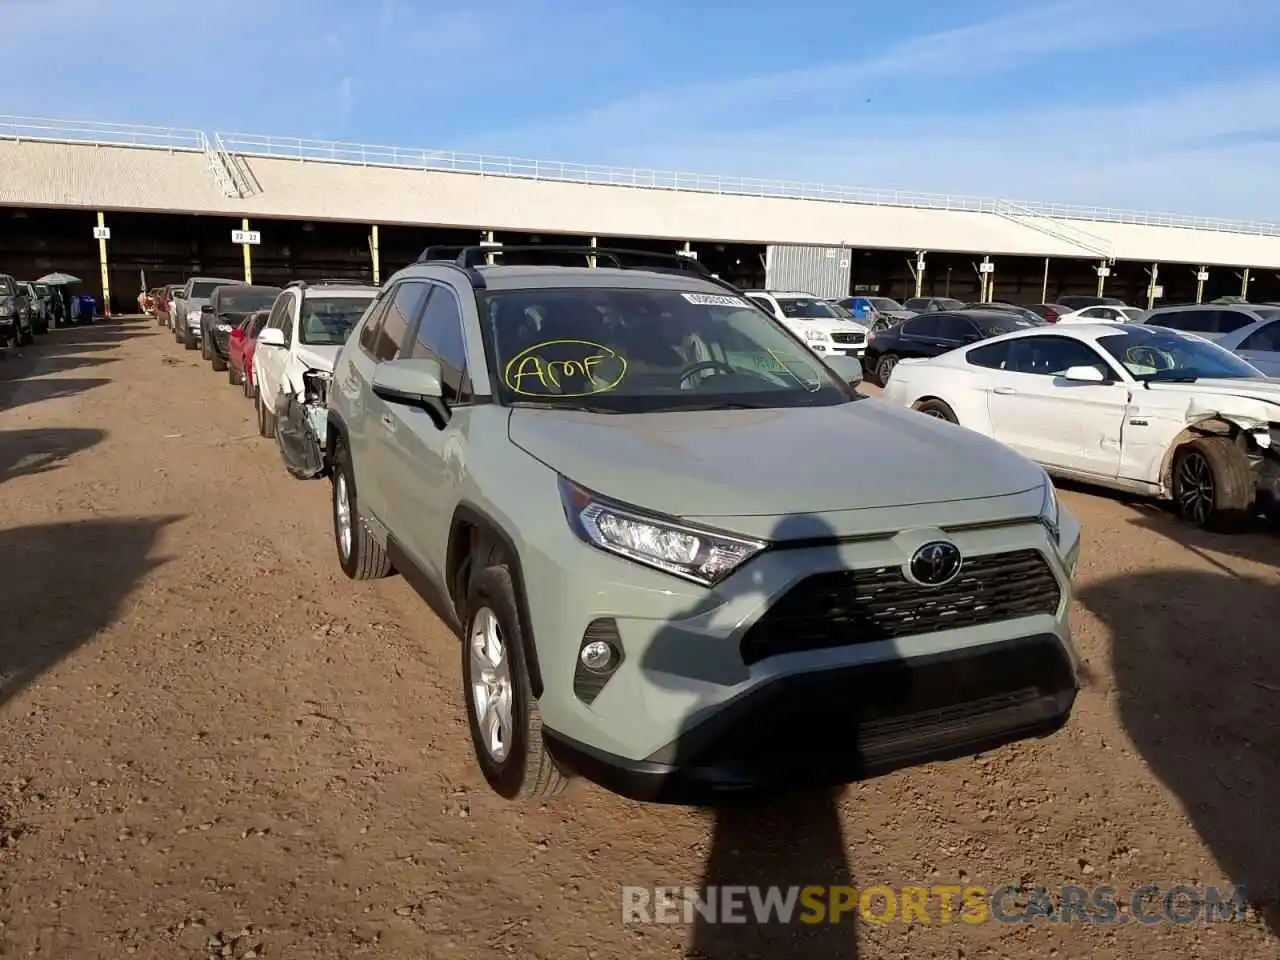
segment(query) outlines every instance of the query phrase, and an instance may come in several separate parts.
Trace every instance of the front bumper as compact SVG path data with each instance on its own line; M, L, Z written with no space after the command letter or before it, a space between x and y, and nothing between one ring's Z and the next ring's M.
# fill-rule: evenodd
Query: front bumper
M545 503L547 520L520 550L542 688L539 704L549 748L565 767L631 797L681 803L703 802L700 797L849 782L902 766L990 748L993 744L1054 731L1066 720L1075 698L1077 661L1067 617L1079 547L1079 525L1064 507L1060 514L1061 545L1037 521L1002 522L1007 510L1038 509L1038 494L1025 501L1009 497L989 505L990 519L968 529L941 529L954 521L954 504L881 512L880 521L900 524L900 532L768 550L711 590L582 545L567 528L558 503ZM942 537L955 543L975 571L988 561L1010 563L959 599L951 586L929 596L897 574L920 545ZM619 646L619 664L605 679L585 677L578 657L585 643L605 636ZM850 578L861 594L832 599L811 585L825 577ZM1007 591L1020 583L1017 563L1025 563L1041 592L1029 602ZM524 482L519 487L530 510L541 486Z
M842 785L879 776L909 766L970 755L1022 739L1047 736L1059 730L1069 718L1078 687L1073 663L1056 635L1042 634L924 657L782 676L751 691L641 761L611 754L546 730L547 747L559 764L616 793L640 801L683 804L709 804L734 797Z

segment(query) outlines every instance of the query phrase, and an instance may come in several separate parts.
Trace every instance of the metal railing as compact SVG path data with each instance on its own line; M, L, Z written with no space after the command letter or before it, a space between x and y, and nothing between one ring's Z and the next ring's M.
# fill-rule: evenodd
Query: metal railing
M171 150L204 151L206 142L205 134L197 129L160 127L134 124L40 118L0 115L0 139L81 143L97 145L124 146Z
M242 133L214 133L214 143L234 164L237 157L289 158L304 161L404 168L539 180L758 197L817 200L842 203L995 214L1005 217L1038 217L1061 221L1120 223L1280 237L1280 222L1250 221L1089 206L923 192L870 189L817 183L571 163L470 153ZM201 130L0 115L0 139L53 141L210 152L209 139ZM242 193L256 192L249 173L229 171Z
M1009 213L1053 219L1173 227L1247 234L1280 236L1280 222L1249 221L1045 202L1001 199L937 193L872 189L816 183L584 164L447 151L243 133L221 133L221 139L232 154L371 166L382 166L603 185L778 198L797 199L981 213Z

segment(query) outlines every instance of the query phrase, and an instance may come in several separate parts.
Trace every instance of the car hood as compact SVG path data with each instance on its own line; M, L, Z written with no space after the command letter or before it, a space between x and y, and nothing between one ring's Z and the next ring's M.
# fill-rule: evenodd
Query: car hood
M836 332L867 332L869 328L859 320L838 318L787 318L781 322L793 330L800 331L808 329L817 330L829 336Z
M296 350L296 356L303 365L311 369L332 373L334 369L338 354L341 350L341 346L313 345L299 344Z
M1045 477L1040 467L1000 444L972 432L910 410L894 408L875 398L830 407L619 414L513 408L508 430L513 443L565 477L601 495L664 514L687 518L758 518L883 509L1007 496L1041 488Z
M1151 382L1150 387L1152 392L1185 396L1188 402L1188 416L1196 417L1215 412L1227 415L1235 415L1265 422L1280 422L1280 379L1274 378L1205 379L1190 383L1169 383Z

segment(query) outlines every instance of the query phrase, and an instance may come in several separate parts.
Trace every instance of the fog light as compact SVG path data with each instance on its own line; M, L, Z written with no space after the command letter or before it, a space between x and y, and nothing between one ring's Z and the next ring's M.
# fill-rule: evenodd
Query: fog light
M594 672L606 672L610 667L614 658L614 650L607 642L596 640L588 643L583 646L580 653L580 659L584 667Z

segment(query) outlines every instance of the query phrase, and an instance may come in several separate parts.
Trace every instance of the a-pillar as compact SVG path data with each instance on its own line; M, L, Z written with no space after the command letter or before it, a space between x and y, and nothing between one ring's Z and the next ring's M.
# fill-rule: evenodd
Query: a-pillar
M108 234L105 221L105 215L103 211L98 211L97 215L98 237L101 279L103 295L103 313L106 318L111 318L111 297L108 262L107 239Z

